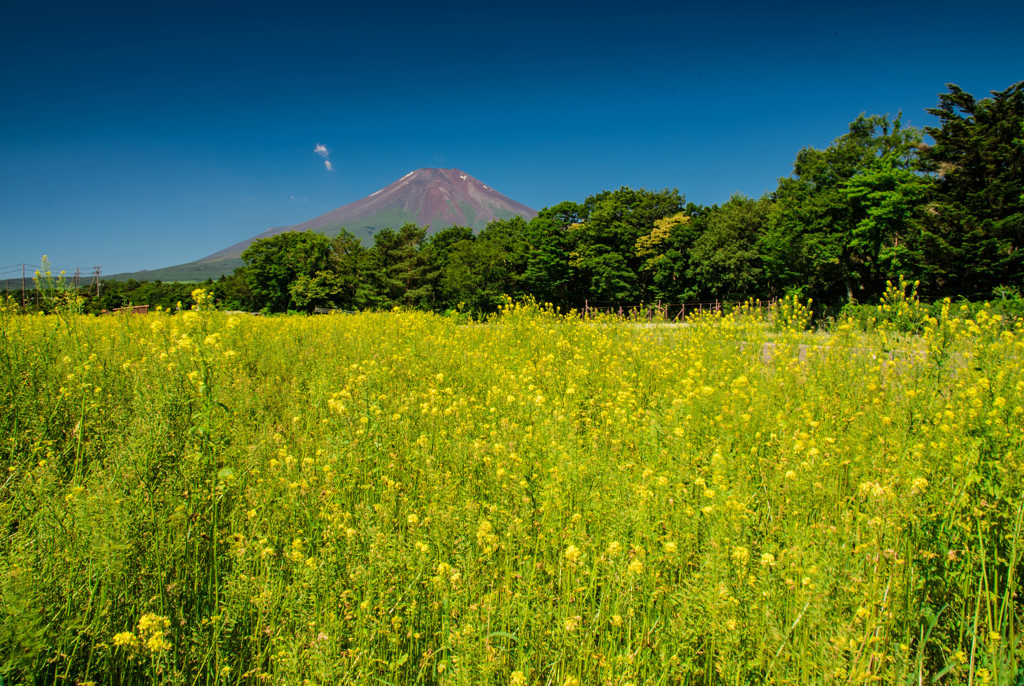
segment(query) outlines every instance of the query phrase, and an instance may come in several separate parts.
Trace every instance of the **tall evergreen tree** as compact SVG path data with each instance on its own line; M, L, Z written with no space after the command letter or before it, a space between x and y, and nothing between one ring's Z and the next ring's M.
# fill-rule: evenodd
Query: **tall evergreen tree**
M956 85L946 84L950 92L939 95L939 106L927 111L939 118L939 125L924 129L935 141L921 153L929 168L938 175L935 198L927 217L928 237L928 256L949 291L966 295L988 296L996 286L1011 286L1024 291L1024 133L1024 85L1022 81L979 101Z
M429 307L432 294L432 280L430 252L426 247L426 229L408 222L397 231L387 228L374 235L375 241L368 254L368 278L373 287L372 306L387 308L396 306L413 307Z

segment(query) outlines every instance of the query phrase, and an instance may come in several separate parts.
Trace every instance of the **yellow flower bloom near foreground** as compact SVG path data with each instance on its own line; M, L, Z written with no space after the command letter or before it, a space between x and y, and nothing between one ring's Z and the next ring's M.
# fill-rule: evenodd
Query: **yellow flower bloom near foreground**
M972 320L950 305L937 318L919 314L914 336L880 324L865 332L841 321L828 333L806 333L795 301L787 303L785 326L772 326L756 308L691 318L685 326L582 320L529 304L509 307L486 323L465 325L439 316L404 312L316 317L251 318L208 310L118 317L20 316L0 309L0 527L0 679L3 683L192 684L555 684L932 683L1014 683L1021 671L1021 537L1024 518L1022 327L983 311Z

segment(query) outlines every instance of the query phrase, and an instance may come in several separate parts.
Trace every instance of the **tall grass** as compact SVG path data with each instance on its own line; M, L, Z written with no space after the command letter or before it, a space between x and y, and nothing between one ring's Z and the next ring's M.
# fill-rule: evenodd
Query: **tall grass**
M917 336L886 326L840 325L800 358L801 335L799 302L770 323L754 310L690 318L686 327L641 326L613 320L583 321L528 304L508 307L486 324L464 325L443 317L407 312L320 317L249 318L201 310L172 316L23 316L0 310L0 527L0 677L4 684L303 684L477 684L1014 683L1020 673L1022 478L1023 332L983 310L970 320L949 309L920 318Z

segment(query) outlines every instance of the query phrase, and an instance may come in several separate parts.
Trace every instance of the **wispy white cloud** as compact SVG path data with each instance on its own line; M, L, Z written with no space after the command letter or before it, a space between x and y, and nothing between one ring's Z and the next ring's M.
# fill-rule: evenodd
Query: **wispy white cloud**
M333 166L329 158L330 152L326 146L321 143L317 143L314 149L315 153L323 158L326 170L330 172L333 171Z

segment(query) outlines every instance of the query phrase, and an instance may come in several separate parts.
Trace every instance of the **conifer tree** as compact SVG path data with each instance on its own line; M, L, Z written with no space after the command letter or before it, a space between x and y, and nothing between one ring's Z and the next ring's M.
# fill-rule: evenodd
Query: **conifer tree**
M979 101L955 84L946 84L950 92L939 95L939 106L927 111L940 119L939 125L924 129L935 141L921 153L930 170L937 174L936 194L926 217L928 256L938 277L944 282L948 291L963 295L990 296L995 287L1002 285L1024 290L1024 126L1024 85L1022 81Z

